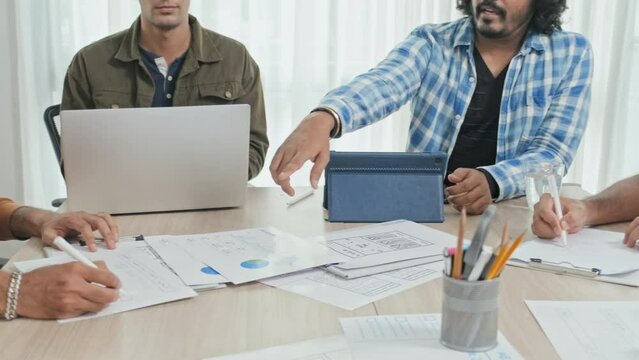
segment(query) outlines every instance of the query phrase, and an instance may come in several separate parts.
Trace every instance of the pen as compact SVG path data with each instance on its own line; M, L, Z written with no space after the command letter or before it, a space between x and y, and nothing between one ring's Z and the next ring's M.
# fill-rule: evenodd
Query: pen
M451 257L450 252L448 248L444 248L443 252L444 266L444 272L446 276L450 276L451 266Z
M492 255L493 249L485 245L476 263L467 280L470 281L478 281Z
M96 265L79 252L77 249L72 246L63 238L58 236L53 242L58 248L66 253L76 260L89 267L96 269L98 269L97 265Z
M308 191L303 193L298 196L291 199L287 202L287 206L290 207L298 203L307 198L308 198L314 194L314 190L312 189Z
M463 275L467 280L479 257L485 241L490 224L496 212L496 207L491 204L484 212L481 218L479 226L476 230L468 250L464 253L463 260L464 264Z
M548 175L547 180L549 184L550 192L553 199L554 200L555 210L560 221L563 219L563 213L560 201L559 193L554 175ZM561 236L562 242L564 247L568 245L567 242L567 232L562 228L561 232Z

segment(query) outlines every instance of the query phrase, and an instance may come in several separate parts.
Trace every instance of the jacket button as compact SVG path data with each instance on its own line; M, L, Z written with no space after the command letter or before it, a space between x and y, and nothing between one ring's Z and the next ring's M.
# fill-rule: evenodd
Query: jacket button
M232 92L227 90L225 93L225 97L228 99L230 99L232 96Z

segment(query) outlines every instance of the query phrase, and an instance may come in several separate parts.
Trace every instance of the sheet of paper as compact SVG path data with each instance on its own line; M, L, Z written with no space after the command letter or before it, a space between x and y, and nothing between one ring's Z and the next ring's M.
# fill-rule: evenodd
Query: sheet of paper
M409 221L394 221L386 224L378 224L325 235L324 239L327 246L336 252L346 256L348 260L338 265L341 269L349 269L373 266L383 264L405 260L431 256L441 256L443 247L454 246L457 238L449 234Z
M58 321L63 323L105 316L113 314L173 301L192 297L197 295L194 291L183 283L151 250L145 242L131 242L126 244L120 244L116 250L102 250L95 253L91 253L84 249L86 256L92 260L104 260L112 272L117 275L121 282L123 291L119 299L98 313L90 313L79 317ZM27 272L46 266L66 263L74 260L67 255L15 263L15 265L20 271Z
M605 359L624 360L639 359L639 302L620 302L530 301L525 301L528 307L562 359L594 360Z
M264 284L304 296L348 310L352 310L435 279L441 276L443 268L443 262L427 264L360 278L348 280L320 269L315 269L308 271L260 281Z
M515 251L512 258L521 261L529 262L531 258L541 259L543 263L587 269L599 269L602 275L609 275L622 274L639 270L639 249L625 247L622 242L625 234L621 233L592 229L584 229L579 232L568 236L568 247L563 247L560 242L544 240L536 238L525 242Z
M177 242L182 246L193 256L214 269L234 284L239 284L295 272L344 260L343 256L336 254L325 246L314 241L303 239L297 237L272 228L264 229L252 229L228 232L182 236L175 236L170 240ZM191 240L184 241L186 237Z
M66 254L64 252L53 247L46 246L42 248L46 257L63 256ZM125 236L121 237L118 241L118 245L131 242L138 241L143 241L144 237L141 235L135 236ZM87 249L84 243L76 240L72 240L68 242L73 246L79 249ZM99 239L96 243L99 249L108 250L105 243Z
M254 360L258 359L297 360L351 360L351 358L346 339L343 335L331 337L316 339L254 351L211 358L207 360Z
M400 359L404 360L443 359L477 360L482 359L506 360L523 359L500 332L498 339L498 346L493 350L482 353L464 353L451 350L440 344L440 326L441 318L440 314L418 314L414 315L399 315L346 318L339 319L349 344L353 360L375 360Z
M193 247L188 244L196 240L188 236L182 236L178 237L165 235L163 236L154 236L146 237L145 240L170 268L189 286L200 286L205 285L226 283L229 281L211 267L204 263L188 250Z

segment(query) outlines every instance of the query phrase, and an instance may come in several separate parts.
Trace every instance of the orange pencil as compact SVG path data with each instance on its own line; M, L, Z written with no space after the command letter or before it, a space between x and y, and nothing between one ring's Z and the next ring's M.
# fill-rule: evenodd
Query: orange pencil
M463 254L463 245L464 231L466 220L466 211L465 206L462 210L459 227L456 251L454 258L452 273L452 277L456 279L461 279Z
M506 247L509 242L510 235L509 222L507 221L504 228L502 235L501 243L500 245L500 249Z
M509 223L507 222L505 226L502 234L502 238L501 242L499 246L495 248L495 257L492 262L490 267L486 272L486 279L488 279L488 275L495 272L500 260L505 254L508 248L509 238L510 238L509 231Z
M490 270L495 270L487 275L487 279L492 279L499 275L502 271L507 261L512 255L516 249L522 242L527 230L526 230L520 234L509 248L508 250L500 260L498 263L496 268Z

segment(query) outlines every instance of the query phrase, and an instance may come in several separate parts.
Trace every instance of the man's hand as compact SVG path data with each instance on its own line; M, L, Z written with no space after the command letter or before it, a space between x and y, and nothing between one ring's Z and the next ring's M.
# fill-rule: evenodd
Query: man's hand
M639 216L632 221L632 222L629 227L625 234L624 240L624 244L629 247L634 247L639 239Z
M447 200L459 211L465 206L469 214L476 215L481 214L492 204L492 198L489 184L484 174L480 171L475 169L459 168L448 176L448 180L455 185L448 187L445 191L447 196Z
M561 220L557 217L552 197L548 194L544 194L535 206L534 211L532 229L533 233L541 238L551 239L560 236L562 230L566 230L568 233L572 234L577 232L587 225L589 210L587 204L583 201L564 198L560 199L564 216Z
M116 243L119 238L118 228L109 214L89 214L85 212L71 212L73 213L59 214L53 216L41 226L41 238L46 245L52 246L54 239L58 236L66 237L67 236L75 236L82 235L83 239L86 243L89 251L96 251L97 249L95 237L93 231L98 230L103 237L106 244L107 248L112 249L116 247Z
M118 298L120 283L119 279L107 269L103 262L96 262L99 269L91 268L78 262L41 268L22 275L22 279L17 310L18 315L31 318L44 319L61 319L74 317L89 312L98 312ZM106 287L101 287L95 284L100 284Z
M302 167L306 161L311 160L314 164L310 176L310 181L313 188L317 189L319 179L330 158L330 150L329 139L330 133L335 124L334 118L330 114L319 111L308 115L278 149L270 166L270 171L273 179L288 195L292 196L296 193L290 184L290 176Z

